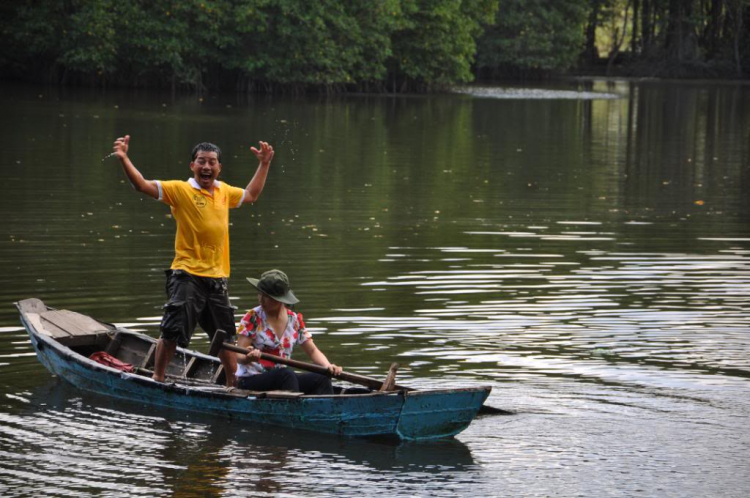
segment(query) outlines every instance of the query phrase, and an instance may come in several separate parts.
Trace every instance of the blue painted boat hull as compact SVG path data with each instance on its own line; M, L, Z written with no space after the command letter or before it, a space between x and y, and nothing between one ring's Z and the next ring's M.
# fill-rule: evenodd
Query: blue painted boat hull
M350 436L395 436L405 440L428 439L451 437L465 429L474 418L489 394L490 387L436 390L413 390L383 393L374 392L325 396L267 397L261 395L235 396L218 385L204 387L178 383L161 383L139 374L123 372L95 362L62 344L55 339L39 332L21 307L21 322L28 332L39 361L53 374L81 389L103 395L157 406L221 416L248 422ZM146 340L155 341L151 338L125 329L116 329L119 333L136 335ZM199 357L216 359L196 352L188 352Z

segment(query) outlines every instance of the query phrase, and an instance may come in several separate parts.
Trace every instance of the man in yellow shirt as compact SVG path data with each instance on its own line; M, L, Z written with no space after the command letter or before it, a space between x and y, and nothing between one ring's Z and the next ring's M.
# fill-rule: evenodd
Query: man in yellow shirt
M260 149L250 148L260 162L252 179L244 190L216 180L222 168L220 148L210 143L200 143L193 149L190 168L194 176L187 181L168 181L146 180L129 159L128 154L130 135L117 138L112 149L120 161L128 179L136 190L170 205L177 227L175 242L175 257L167 274L167 289L168 299L160 327L161 335L155 353L154 380L164 383L166 368L178 345L187 347L197 324L212 337L218 328L228 333L227 341L234 342L236 331L234 319L234 310L229 301L227 282L230 273L229 252L229 209L256 201L263 189L274 151L268 143L260 141ZM236 354L223 349L219 355L223 365L227 387L235 384Z

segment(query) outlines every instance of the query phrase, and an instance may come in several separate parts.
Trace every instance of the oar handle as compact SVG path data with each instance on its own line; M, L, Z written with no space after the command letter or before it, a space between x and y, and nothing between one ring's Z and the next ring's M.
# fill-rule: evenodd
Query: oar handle
M343 380L351 383L365 386L372 389L378 390L383 386L384 382L375 378L344 372L337 375L332 375L328 369L319 365L284 358L266 353L260 352L260 358L264 360L279 364L283 364L295 368ZM251 350L227 343L223 343L221 347L228 350L239 353L248 354ZM391 389L400 390L408 390L408 388L402 386L394 385Z

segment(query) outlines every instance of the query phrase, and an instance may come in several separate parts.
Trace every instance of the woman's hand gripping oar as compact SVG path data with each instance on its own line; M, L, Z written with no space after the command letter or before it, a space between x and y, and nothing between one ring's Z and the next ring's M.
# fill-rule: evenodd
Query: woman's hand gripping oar
M343 371L337 375L332 374L328 368L318 365L285 358L261 352L260 359L289 366L295 368L306 371L324 375L377 390L381 390L387 382L373 378ZM248 354L251 350L227 343L223 343L221 347L228 350L239 353ZM401 390L412 390L403 386L399 386L392 382L392 386L385 386L388 391ZM394 373L390 378L395 378L395 368Z
M362 385L371 389L382 391L411 391L415 389L395 384L395 376L398 365L392 364L387 378L385 382L375 378L344 372L334 376L327 368L319 365L283 358L273 355L260 352L261 359L275 363L282 364L295 368L332 377L355 384ZM226 337L223 331L217 331L217 335L212 342L211 353L213 357L218 350L215 345L231 351L243 354L248 354L251 350L247 349L228 343L224 343L222 337ZM479 409L478 415L510 415L515 413L485 405Z

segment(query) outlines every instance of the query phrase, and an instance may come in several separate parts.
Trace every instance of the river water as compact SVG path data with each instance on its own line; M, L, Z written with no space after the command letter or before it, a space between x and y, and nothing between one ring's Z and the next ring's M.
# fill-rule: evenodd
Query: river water
M439 96L260 97L159 95L152 92L98 92L3 86L0 149L7 188L0 198L0 495L6 496L373 496L748 496L750 485L750 195L750 86L740 84L588 81L533 88L474 87ZM287 271L317 345L334 361L354 373L383 377L392 361L400 362L399 383L420 387L491 385L489 404L514 414L481 417L453 440L399 444L252 426L121 402L82 393L50 375L36 359L12 303L30 297L156 335L164 297L163 272L172 258L174 229L167 207L133 192L114 159L104 159L116 137L131 134L131 157L147 178L188 179L189 150L199 141L213 141L223 147L223 180L244 187L258 163L248 148L265 139L278 151L264 193L256 204L231 212L232 272L229 289L240 314L257 302L245 278L275 267ZM206 350L206 334L196 332L191 347Z

